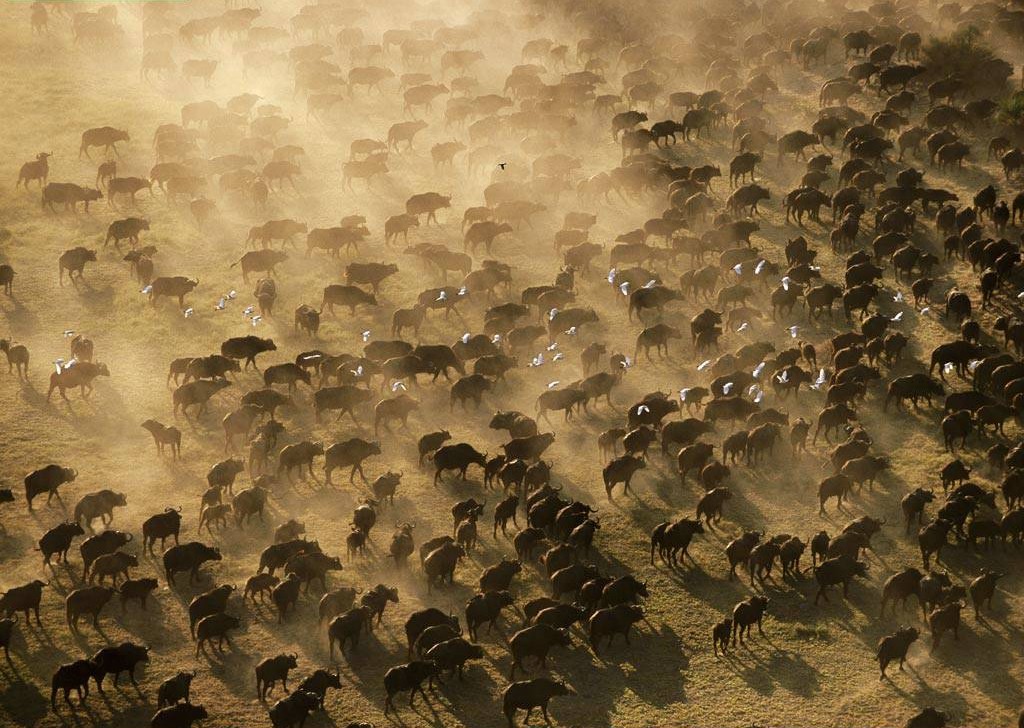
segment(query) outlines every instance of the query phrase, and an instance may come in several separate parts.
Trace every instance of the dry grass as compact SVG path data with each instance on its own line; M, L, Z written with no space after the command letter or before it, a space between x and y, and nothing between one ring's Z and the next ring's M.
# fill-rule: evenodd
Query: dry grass
M396 94L352 100L329 125L304 122L304 104L292 98L285 74L244 82L236 61L223 62L209 92L178 81L144 84L138 78L137 21L130 6L118 6L133 44L126 50L75 48L65 23L53 21L49 37L30 36L27 5L0 7L0 98L5 99L0 224L11 232L0 253L18 272L13 299L0 298L1 331L28 345L33 355L30 383L0 374L0 437L3 484L19 492L22 474L51 461L78 467L80 478L63 492L68 509L81 494L106 486L127 492L130 506L117 512L113 526L138 532L142 519L168 505L185 507L185 539L193 539L206 468L223 456L219 419L260 379L248 372L198 421L177 420L186 437L181 463L159 458L139 423L150 416L172 422L165 367L173 357L214 352L224 338L253 330L241 313L252 292L234 268L248 226L269 218L294 217L322 227L356 211L367 215L374 234L359 260L397 260L402 272L384 285L381 308L327 318L316 343L292 332L290 312L301 303L318 304L322 286L340 280L345 262L296 254L281 268L279 315L260 324L257 332L276 339L279 351L262 364L285 361L312 344L333 351L359 351L364 328L384 338L392 310L439 280L422 262L383 247L382 223L411 193L432 190L455 194L441 227L414 231L411 239L458 243L461 211L480 202L484 180L467 178L461 156L454 170L432 171L428 147L451 137L436 112L412 153L394 156L390 175L368 191L340 192L340 167L352 138L383 135L403 115ZM818 518L815 491L825 449L795 458L782 449L761 469L734 468L726 521L691 549L697 565L678 573L647 563L648 533L657 522L691 513L699 495L693 482L681 489L672 464L658 455L634 483L636 495L604 502L595 435L620 422L623 405L656 388L674 390L700 382L692 348L675 344L668 360L638 364L615 395L620 409L554 427L559 437L550 454L565 492L602 507L597 562L607 574L633 573L650 584L649 619L627 648L620 642L597 658L581 643L552 655L552 673L568 680L581 696L552 703L557 725L635 727L656 725L893 726L923 705L937 705L970 726L1005 726L1023 703L1019 553L980 555L950 548L944 565L962 583L987 564L1008 571L992 614L980 622L967 615L960 639L929 656L926 639L913 647L907 671L880 683L873 658L875 642L898 622L877 617L880 585L889 574L918 560L915 543L891 524L876 541L869 580L854 584L849 600L813 607L813 579L770 583L766 636L722 659L710 653L710 626L752 591L744 581L727 582L723 545L744 527L808 536L866 513L897 519L899 497L914 486L937 486L936 470L948 459L936 434L937 411L881 414L878 386L864 409L863 422L895 465L874 491L854 498L847 511ZM269 610L231 603L244 625L228 655L193 658L185 606L212 582L243 584L277 523L295 516L330 554L340 554L359 486L324 491L308 483L275 496L267 523L215 536L227 558L206 571L203 585L159 590L149 612L108 610L97 633L90 626L74 637L63 623L62 596L75 585L77 571L55 570L44 598L44 627L19 625L11 664L0 665L0 724L139 726L153 714L157 683L177 669L198 669L193 696L212 713L205 726L269 725L265 707L255 699L252 668L258 660L288 650L300 653L300 677L328 661L325 631L315 624L315 595L302 599L298 615L279 627ZM122 170L145 176L151 163L150 138L157 124L176 120L182 102L210 97L222 101L243 90L259 93L296 119L279 141L302 144L308 152L299 194L276 194L267 215L255 215L246 203L220 199L221 221L206 231L197 230L187 210L141 195L140 206L153 225L145 241L158 246L157 273L197 276L202 283L189 300L197 314L187 320L170 301L151 309L113 250L101 248L104 226L117 215L102 200L90 216L41 213L36 192L12 189L18 165L39 151L53 151L51 180L92 182L95 165L75 157L83 129L108 124L131 130ZM498 406L533 411L533 400L549 381L577 379L579 346L600 337L614 350L631 351L638 326L627 321L623 302L598 273L581 283L580 299L597 308L603 322L565 346L565 361L537 369L520 368L479 413L448 413L447 388L437 384L413 393L424 402L409 430L384 439L384 456L369 463L371 478L389 468L406 472L395 508L384 512L367 560L348 564L332 584L398 584L402 600L381 629L341 663L344 685L310 726L367 719L382 725L382 673L404 659L403 619L425 603L461 611L482 568L512 551L509 542L487 538L457 574L457 585L428 597L419 570L398 574L384 557L393 520L415 520L418 542L448 530L453 500L480 494L479 475L435 489L415 461L415 437L440 425L493 454L503 439L487 428L488 413ZM122 687L76 711L49 712L47 686L55 666L129 638L153 647L140 692ZM396 719L405 724L504 726L497 694L505 687L510 658L499 637L485 638L486 659L468 669L466 684L450 683ZM6 588L40 576L37 536L67 515L61 503L28 513L20 503L4 506L0 581ZM46 380L55 357L66 356L65 328L88 334L113 375L100 383L91 401L45 401ZM568 196L536 225L498 242L496 256L515 265L517 287L549 281L556 262L549 240L575 202ZM843 72L836 62L822 75L789 68L780 75L781 94L768 105L782 131L809 126L820 79ZM755 243L781 260L781 243L796 230L783 224L778 198L799 179L801 168L770 156L763 170L774 193ZM489 33L480 74L484 91L498 90L524 39L566 31L553 27ZM564 150L582 157L587 175L614 166L619 154L602 119L580 118L580 132ZM892 375L918 370L933 345L954 334L942 318L906 311L901 330L913 335L912 352ZM334 441L369 432L348 422L315 425L308 391L300 391L298 409L282 412L290 437ZM792 321L762 323L722 341L726 350L763 337L787 346L786 325L801 323L801 338L821 342L843 327L840 320L807 326L795 312ZM662 201L602 204L593 239L607 241L658 213ZM74 244L100 248L80 287L56 286L56 258ZM486 302L465 305L465 323L432 318L421 334L424 341L453 341L465 330L479 330ZM710 140L678 146L673 153L685 161L729 163L727 135L719 130ZM948 179L928 170L929 183L955 188L967 200L996 170L973 164ZM816 415L821 396L812 392L782 405L792 417ZM522 601L545 592L533 565L515 587ZM396 25L393 5L373 10L366 34ZM970 287L970 271L959 265L942 270L940 292L955 282ZM213 311L215 299L234 287L241 295L225 312ZM174 7L182 15L221 12L219 3ZM823 252L825 277L841 280L841 261ZM682 323L697 307L693 302L669 309L668 320ZM284 24L299 4L290 3L260 22ZM966 458L976 464L989 441L973 441ZM524 161L512 139L506 141L511 169ZM156 574L158 562L145 558L138 574ZM465 9L443 11L451 24L469 15ZM701 88L697 71L678 88ZM935 247L930 230L917 243Z

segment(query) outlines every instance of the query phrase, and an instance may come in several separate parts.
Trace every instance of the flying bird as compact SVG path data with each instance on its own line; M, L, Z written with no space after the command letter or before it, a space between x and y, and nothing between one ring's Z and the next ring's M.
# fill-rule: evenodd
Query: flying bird
M763 371L766 365L766 362L762 361L753 369L752 375L755 379L759 377Z
M392 393L400 390L406 390L407 388L403 381L395 381L391 386Z
M797 325L793 325L788 328L791 338L797 338L798 334L799 327Z
M762 258L755 267L755 275L760 275L763 271L766 265L767 261Z
M471 333L467 332L462 335L461 340L462 344L468 344L471 338Z
M564 332L568 335L573 336L577 335L577 326L573 326L568 329Z
M629 295L630 287L629 282L627 281L620 284L619 289L623 296Z
M559 385L561 381L557 380L556 380L549 382L547 385L547 389L553 389Z
M364 330L361 334L362 340L364 343L366 342L370 339L371 335L371 331L369 330Z
M258 323L262 320L262 316L258 315L254 315L251 320L253 328L254 327L256 327Z
M708 368L711 364L711 360L705 360L700 364L698 365L697 370L699 371L703 371Z
M183 315L187 318L191 317L194 312L194 308L190 307L183 310Z
M749 329L749 324L748 322L744 322L736 329L737 333L742 332Z
M824 368L820 368L819 374L817 378L814 382L809 385L810 389L819 390L826 380L826 373Z
M723 390L723 394L728 395L731 390L734 386L732 382L728 382L723 385L722 390Z
M613 268L608 272L607 279L610 284L614 284L618 272L617 268Z
M904 311L898 311L892 318L891 316L891 321L897 323L901 321L903 316Z

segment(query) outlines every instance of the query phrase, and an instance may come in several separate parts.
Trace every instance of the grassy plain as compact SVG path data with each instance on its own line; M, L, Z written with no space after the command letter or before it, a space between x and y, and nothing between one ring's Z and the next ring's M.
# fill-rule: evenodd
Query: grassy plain
M287 72L245 80L228 43L175 51L178 60L209 55L222 59L209 91L174 78L146 83L138 75L140 29L135 5L117 6L129 41L125 48L76 48L67 22L54 18L46 35L31 34L26 3L0 6L0 93L5 111L0 146L0 225L8 231L0 255L18 271L13 298L0 298L0 333L28 345L33 355L28 384L0 373L0 482L20 493L22 475L51 461L73 466L81 473L59 503L29 513L21 503L4 505L0 581L4 588L46 577L42 629L20 623L10 664L0 664L0 724L31 726L143 726L153 713L158 682L179 669L198 669L192 698L209 708L208 728L270 725L254 691L253 665L281 651L299 652L299 677L328 662L325 630L316 624L316 593L302 599L298 614L279 627L269 608L231 603L244 624L226 655L195 658L187 633L187 601L216 582L243 585L278 522L297 517L328 553L343 554L351 509L365 488L322 489L309 482L275 494L267 523L215 535L226 560L205 569L203 584L158 590L148 612L108 608L98 632L87 626L75 637L64 624L62 597L77 584L77 568L43 574L34 542L87 492L107 487L127 493L129 506L117 512L113 526L138 533L143 518L170 505L185 508L185 540L193 539L207 468L225 455L219 421L260 378L245 372L200 421L176 419L186 436L181 462L160 458L139 423L150 417L173 422L166 370L171 358L215 352L224 338L254 331L241 311L252 298L236 267L248 226L283 216L326 227L348 213L366 214L374 235L355 258L304 257L298 249L280 271L279 313L255 327L279 346L262 364L284 362L311 345L335 352L360 350L362 330L387 339L391 312L440 280L432 268L383 244L382 223L413 193L432 190L455 195L439 226L414 230L409 240L444 242L459 250L461 212L481 202L487 178L468 176L462 154L453 169L433 170L428 148L461 133L445 129L437 107L412 152L392 155L389 175L351 193L341 191L340 172L352 139L382 136L404 114L393 82L382 96L356 92L327 123L307 122L301 97L293 98ZM897 526L899 497L916 486L938 487L937 470L945 461L935 410L882 414L877 386L862 410L862 421L894 465L873 492L855 497L846 512L818 517L815 490L826 448L793 458L784 446L761 468L734 467L725 521L691 548L697 566L676 573L648 562L648 533L660 521L693 513L699 486L680 487L673 463L656 454L634 483L635 495L604 501L596 434L620 423L625 406L652 389L673 391L702 382L691 345L674 342L667 360L637 363L615 394L617 409L553 426L558 438L548 457L565 492L602 508L596 563L609 574L634 573L649 583L648 620L628 647L620 642L597 657L580 643L551 655L552 673L569 681L580 697L555 700L551 713L557 725L626 728L649 726L895 726L922 706L936 705L971 727L1007 726L1024 703L1020 553L976 554L950 548L943 565L962 583L986 565L1008 571L990 615L979 621L967 612L960 638L929 655L926 638L913 647L906 672L880 682L873 658L876 641L902 621L921 625L913 609L899 619L878 619L879 588L888 574L919 561L915 542ZM138 205L153 227L144 240L158 247L157 273L198 277L191 319L169 301L151 308L102 234L119 213L100 200L89 216L41 212L38 193L13 188L17 167L40 151L53 151L51 181L92 182L96 163L76 157L81 131L106 124L129 129L133 140L122 149L121 174L146 175L153 160L151 138L157 124L177 121L180 104L209 97L222 102L244 90L259 93L295 120L279 141L307 149L298 193L273 194L268 212L256 214L244 199L218 198L219 221L199 231L185 208L142 193ZM614 351L632 352L637 326L600 268L580 282L580 300L597 308L602 322L563 346L565 361L516 370L479 412L449 412L446 386L426 386L412 393L423 402L408 431L383 438L384 454L368 464L370 479L387 469L405 472L395 507L384 511L367 559L349 563L331 584L396 584L402 595L380 629L340 663L344 686L308 724L314 728L363 718L384 726L382 675L404 659L403 618L429 603L460 612L482 568L513 552L508 541L487 537L457 573L457 585L428 597L419 569L396 573L385 555L393 521L416 521L417 542L450 530L449 506L456 498L481 495L480 474L433 489L432 472L416 467L416 437L439 426L493 454L504 439L486 425L496 407L531 411L548 382L578 379L580 346L600 338ZM847 520L865 513L890 519L870 558L870 579L853 585L849 599L815 608L813 578L771 582L763 589L772 600L765 635L724 658L711 655L710 627L753 590L744 580L728 582L723 546L745 527L809 536L823 527L835 534ZM485 637L486 659L469 668L465 684L450 683L392 720L401 725L504 726L497 694L505 687L510 659L500 637ZM123 686L75 711L49 712L49 679L56 666L123 640L143 641L153 649L138 692ZM322 286L341 280L345 262L396 259L402 272L384 284L380 308L327 317L316 342L293 331L290 312L301 303L319 305ZM578 207L570 192L536 222L497 242L496 256L514 265L516 287L548 282L558 263L550 242L564 212ZM88 334L111 371L89 401L45 399L53 359L67 356L66 329ZM810 127L819 83L844 69L835 57L827 69L808 73L787 65L767 108L782 131ZM576 40L575 31L550 20L535 28L491 28L479 42L487 57L478 69L483 92L498 91L523 42L539 35ZM770 155L760 173L773 191L754 242L777 261L794 228L784 224L779 198L798 181L802 168ZM955 335L937 311L925 316L888 298L884 312L906 311L900 329L913 336L909 353L892 376L919 370L934 345ZM621 155L604 118L580 116L578 132L558 149L581 157L586 175L614 167ZM790 323L801 325L800 338L820 343L844 327L840 318L809 325L799 311L784 321L764 320L723 340L724 351L763 337L785 347ZM604 243L659 213L664 203L653 197L599 205L593 239ZM301 389L296 409L282 412L289 439L316 438L329 442L371 432L350 422L315 424L308 390ZM468 5L408 7L384 4L363 25L369 37L422 16L458 23L473 10ZM997 171L982 163L985 137L965 170L946 177L929 168L927 182L955 189L965 201ZM480 298L463 306L464 323L431 316L421 340L453 342L464 330L479 331L486 302ZM676 146L671 154L684 162L729 164L728 132L720 129L708 139ZM78 244L100 251L80 286L57 286L57 255ZM514 588L522 601L546 593L536 565L530 565ZM810 392L780 405L792 416L814 417L823 397ZM971 286L969 269L960 263L942 270L937 290ZM510 176L530 162L510 136L501 140ZM261 23L285 25L299 3L267 5ZM173 7L179 18L221 13L220 3L195 2ZM981 461L986 440L970 442L967 455L985 485L993 484ZM665 320L682 325L700 306L693 302L669 307ZM825 250L820 256L826 278L841 281L842 262ZM240 297L220 313L212 305L232 288ZM674 85L702 89L702 68ZM145 556L136 574L158 575L158 561ZM807 231L820 246L828 231L812 224ZM933 232L926 227L918 243L935 247ZM713 188L724 199L728 182L717 179Z

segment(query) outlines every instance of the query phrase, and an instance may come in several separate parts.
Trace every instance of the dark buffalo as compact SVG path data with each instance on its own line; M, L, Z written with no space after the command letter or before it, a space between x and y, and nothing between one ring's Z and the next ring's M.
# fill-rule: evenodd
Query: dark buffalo
M194 541L174 546L164 552L162 559L167 581L169 586L174 586L174 574L185 571L190 572L189 583L193 583L198 577L200 566L209 561L220 561L222 556L219 548L209 546L200 542Z
M24 480L26 500L30 511L34 498L44 493L47 493L47 505L53 497L57 496L60 500L58 489L63 484L75 481L78 474L77 470L56 465L50 464L27 475Z

